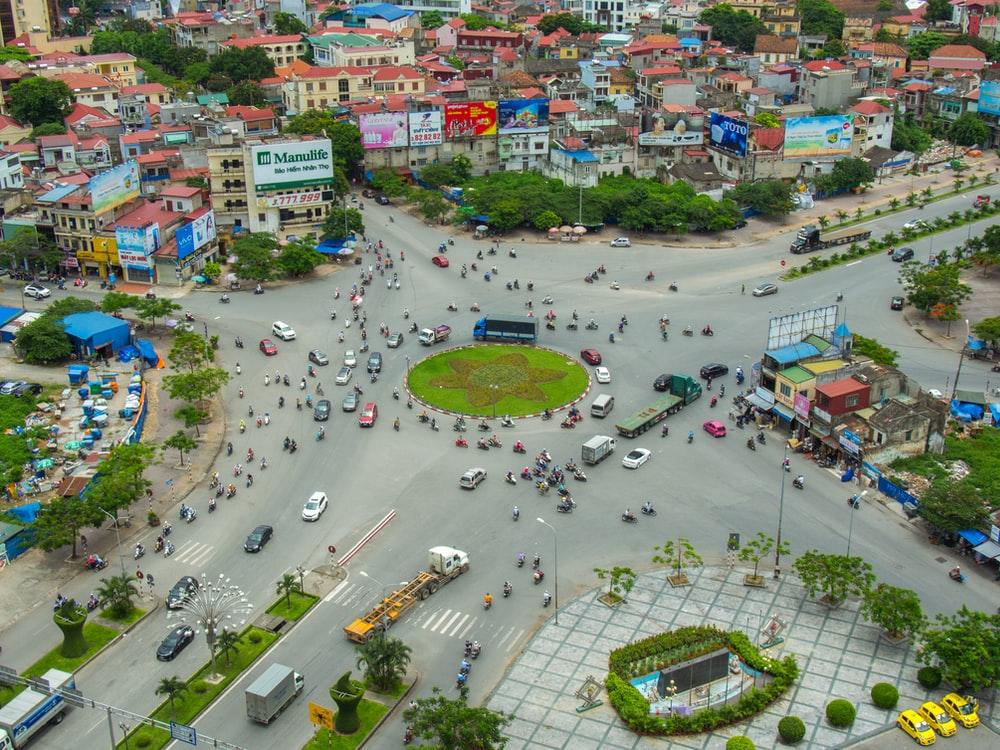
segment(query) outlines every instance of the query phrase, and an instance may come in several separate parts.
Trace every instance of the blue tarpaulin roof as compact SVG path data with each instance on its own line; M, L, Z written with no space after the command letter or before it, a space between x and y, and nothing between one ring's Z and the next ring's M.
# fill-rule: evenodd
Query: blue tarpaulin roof
M343 239L326 239L324 240L316 246L316 250L323 254L338 254L345 249L346 243L349 241L355 241L355 236L352 234L347 240Z
M790 345L774 350L765 352L765 355L775 360L780 364L790 364L809 357L818 356L821 352L812 344L799 343Z
M360 18L377 17L391 22L406 17L413 15L413 11L401 9L394 5L386 3L369 3L367 4L355 6L352 11L352 16Z
M96 349L110 343L113 351L117 351L128 344L130 332L128 322L96 311L71 314L65 317L62 322L64 328L68 336L80 346Z
M73 184L75 185L60 185L47 192L41 196L35 199L38 202L54 202L79 189L80 185Z
M599 159L588 150L572 150L558 149L559 153L571 158L575 158L578 163L598 163Z
M958 532L958 536L964 539L973 546L978 545L987 540L988 540L988 536L979 530L973 529L966 529Z
M20 315L25 312L23 309L14 307L0 307L0 327L5 326Z

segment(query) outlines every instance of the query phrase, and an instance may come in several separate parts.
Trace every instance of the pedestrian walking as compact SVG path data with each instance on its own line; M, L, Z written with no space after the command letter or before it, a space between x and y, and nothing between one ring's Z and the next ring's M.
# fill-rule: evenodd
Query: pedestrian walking
M87 538L84 534L80 534L80 544L83 552L86 553L88 549L88 542Z
M745 295L745 284L741 284L741 295Z

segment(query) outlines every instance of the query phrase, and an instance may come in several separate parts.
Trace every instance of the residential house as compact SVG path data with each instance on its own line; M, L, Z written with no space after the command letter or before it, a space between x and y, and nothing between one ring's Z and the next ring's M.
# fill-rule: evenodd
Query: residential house
M373 2L364 4L341 6L340 10L333 10L327 17L327 24L336 24L341 23L348 28L377 29L398 33L408 27L417 25L419 18L414 8L403 5Z
M921 15L907 14L882 19L881 29L895 37L907 39L917 34L926 32L929 28L929 24Z
M770 34L795 38L799 36L801 29L801 23L795 4L790 2L778 2L763 9L760 18Z
M416 97L424 94L426 81L424 76L418 71L413 68L405 66L394 67L389 66L375 68L372 78L374 95L403 94Z
M104 110L108 115L117 116L118 112L118 98L119 90L117 85L107 78L93 74L70 73L51 76L54 80L60 80L69 87L75 101L86 105Z
M169 186L171 170L180 167L183 163L179 150L172 148L160 148L139 155L135 157L139 166L140 176L140 182L143 194L148 196L157 194Z
M6 146L27 139L31 133L32 127L30 126L22 125L12 118L6 115L0 115L0 146Z
M256 34L252 36L241 37L233 33L228 40L219 42L218 46L220 51L230 48L245 49L256 47L262 49L273 63L275 67L283 67L291 64L306 52L307 44L305 39L300 35L276 35Z
M869 42L860 44L853 48L849 52L850 57L856 59L862 59L885 64L892 70L905 70L908 56L907 51L898 44L885 42Z
M453 19L463 14L471 13L472 0L399 0L395 5L412 11L418 14L430 11L437 11L446 19Z
M625 0L569 0L569 9L576 15L581 15L585 21L607 28L613 31L619 31L625 28L626 11L630 3Z
M842 40L847 46L871 41L874 35L873 28L873 18L869 16L867 17L845 17L842 35Z
M801 77L798 84L798 98L800 102L808 104L815 109L821 108L839 110L856 101L863 92L865 87L864 82L859 80L854 67L849 67L838 61L833 60L810 61L801 66Z
M797 67L784 64L779 64L761 70L757 76L758 86L773 91L784 101L789 101L796 95L800 71Z
M509 48L522 51L525 45L524 35L518 32L503 31L495 29L487 29L479 31L473 31L466 29L460 29L457 34L457 40L456 45L458 50L471 52L482 51L491 51L498 48Z
M253 17L228 18L219 13L205 12L181 12L164 22L170 31L177 47L192 47L204 50L209 57L213 57L219 52L220 44L232 40L234 35L238 38L247 38L255 35L257 18Z
M769 35L760 34L756 36L754 48L754 55L758 56L765 65L784 63L798 58L798 42L796 37Z
M260 108L252 106L227 106L225 112L227 117L239 119L244 125L244 132L247 137L276 135L280 132L279 121L272 109L268 108Z
M663 80L686 80L683 71L674 64L668 64L639 69L636 84L636 96L640 105L653 109L658 109L662 103L662 93L657 87Z
M119 89L125 87L136 86L138 70L136 66L136 58L131 54L119 52L85 56L81 61L92 67L95 74L105 77L114 83Z
M331 106L365 99L374 95L372 68L363 67L315 67L289 73L282 87L283 104L287 115L292 116L309 109L325 109Z
M816 390L816 396L812 411L812 415L820 422L830 427L834 426L839 418L868 407L870 402L871 389L868 383L862 382L853 376L817 385Z
M17 152L4 149L0 149L0 189L24 189L24 171L21 164L20 156Z
M0 35L6 44L15 38L34 31L55 36L61 21L58 0L5 0L0 5Z
M893 128L893 113L891 109L874 101L863 100L852 106L847 112L854 115L854 134L851 146L853 156L860 156L873 147L890 148Z
M714 76L712 82L720 91L738 96L742 96L754 86L753 78L741 74L733 71L726 71Z
M965 71L980 71L987 67L986 54L970 45L958 44L949 44L938 48L931 52L929 58L929 65L932 70L943 70L948 72Z

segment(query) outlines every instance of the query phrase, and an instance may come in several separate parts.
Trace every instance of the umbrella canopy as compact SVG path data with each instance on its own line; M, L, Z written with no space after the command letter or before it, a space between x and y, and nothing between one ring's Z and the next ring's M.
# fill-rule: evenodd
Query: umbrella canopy
M549 235L550 234L558 234L560 230L559 229L558 227L553 227L548 230Z
M341 256L348 256L353 255L354 251L352 248L344 247L336 251L336 255Z
M577 225L573 229L573 233L580 235L584 234L588 231L585 227Z
M564 225L558 230L564 233L569 233L572 231L572 227L568 225Z
M208 281L207 277L200 275L196 275L191 278L196 283L202 284Z
M488 226L484 225L480 225L475 228L479 232L484 232L488 230Z

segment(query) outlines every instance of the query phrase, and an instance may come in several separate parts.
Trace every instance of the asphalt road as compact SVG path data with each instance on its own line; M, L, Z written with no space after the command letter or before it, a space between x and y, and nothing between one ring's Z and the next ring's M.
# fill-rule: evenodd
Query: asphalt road
M398 515L349 565L349 578L255 668L194 723L201 731L250 748L295 747L312 733L305 714L308 699L330 706L327 687L354 664L353 648L340 630L379 598L383 588L410 578L425 564L427 548L444 543L470 552L472 571L407 614L394 633L413 647L413 665L422 675L418 696L438 684L450 694L466 637L485 644L470 680L473 701L482 700L547 611L541 607L541 591L514 563L517 552L541 554L549 591L554 591L554 534L534 517L553 524L559 541L559 599L597 584L591 569L619 564L649 568L654 545L685 535L708 561L722 559L729 531L775 533L781 483L781 440L775 438L752 454L743 447L740 433L715 441L699 428L706 418L725 417L726 407L710 409L707 397L670 419L671 435L622 440L614 457L587 470L588 483L570 482L579 507L572 515L556 514L554 498L541 498L524 481L511 488L501 477L526 462L509 451L514 439L523 440L531 454L546 447L558 462L579 458L579 445L594 434L612 434L614 420L654 399L651 382L661 372L695 373L706 361L748 366L763 350L769 316L829 303L843 290L847 324L901 351L902 367L926 387L945 388L958 357L927 342L887 308L899 268L883 255L786 284L775 297L751 298L750 288L777 275L780 260L807 261L787 254L788 234L765 244L727 249L677 249L638 244L630 249L611 249L602 244L518 244L516 260L502 253L479 262L481 271L462 281L458 267L489 245L459 235L446 270L430 264L442 235L405 215L368 204L368 236L383 239L395 259L402 289L387 290L378 274L364 303L373 348L386 357L378 383L366 382L363 358L354 379L382 411L374 429L364 430L339 405L348 388L333 385L343 350L361 343L356 323L337 341L350 302L332 299L335 286L345 292L357 278L357 265L323 280L268 291L265 295L238 294L225 306L212 294L192 294L183 304L222 336L224 363L243 367L226 390L228 433L236 452L215 462L224 478L251 447L270 464L212 515L207 514L208 487L192 502L201 514L193 525L174 521L176 552L170 559L146 555L142 569L154 573L160 595L182 574L226 574L261 608L273 600L275 581L299 565L309 569L329 563L328 544L345 551L392 508ZM394 351L377 340L379 321L404 330L403 307L421 327L446 322L453 328L452 344L470 341L474 301L488 314L518 313L547 294L554 296L558 330L542 331L541 344L574 354L585 346L600 349L614 380L593 390L616 395L616 410L607 424L588 418L574 430L560 430L557 421L530 420L499 432L505 447L487 452L455 448L448 417L434 434L390 394L401 383L408 363L428 354L412 334ZM918 590L928 611L950 611L964 603L983 610L995 606L994 583L974 574L963 588L946 579L950 553L930 546L899 515L867 501L854 515L852 551L871 560L880 579ZM207 657L200 637L171 665L155 661L154 648L169 626L163 609L77 676L84 694L142 713L159 703L153 691L161 676L191 674ZM786 484L782 532L796 554L811 548L845 550L850 520L839 476L793 459L793 472L807 475L804 493ZM274 660L289 664L306 674L306 695L274 725L259 728L245 719L242 689ZM317 377L334 406L324 442L317 443L311 413L293 408L309 349L323 349L333 361ZM109 733L103 713L77 710L34 742L38 748L107 747ZM52 630L48 612L43 607L24 618L4 636L4 662L21 669L37 657L36 633ZM908 218L944 214L967 207L967 196L879 220L877 230L898 229ZM254 348L276 319L292 324L299 336L291 342L276 341L280 354L267 359ZM331 508L315 525L300 521L301 504L316 489L329 493ZM257 556L242 551L243 537L259 522L275 526L274 540ZM637 509L645 499L654 501L660 516L627 526L618 520L625 505ZM490 478L474 492L460 491L456 479L469 466L484 466ZM270 411L271 426L239 435L238 424L251 403L258 414ZM654 451L650 462L635 472L622 468L620 458L633 445ZM989 380L986 366L966 362L961 386L974 389ZM371 747L396 747L403 728L396 717ZM565 330L571 310L600 323L598 332ZM714 338L679 336L682 326L708 323L717 330ZM291 372L293 387L264 386L264 372ZM94 584L93 576L81 576L66 593L85 598ZM622 314L630 320L624 334L610 345L606 336ZM936 236L937 247L958 245L967 229ZM582 277L602 262L609 272L595 285L584 284ZM656 320L665 313L672 320L670 341L661 341ZM286 434L300 443L294 456L280 450ZM487 284L481 270L496 263L500 275ZM479 605L486 590L497 598L489 613ZM499 597L505 579L515 586L510 601ZM503 283L517 277L522 290L509 293ZM233 349L232 336L243 336L247 349ZM517 524L509 516L515 502L523 511ZM920 258L930 244L912 242ZM683 440L688 429L698 436L691 446ZM397 434L390 425L397 415L403 426ZM669 281L678 281L680 292L667 292ZM452 299L460 312L445 311ZM649 269L657 280L642 281Z

